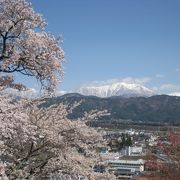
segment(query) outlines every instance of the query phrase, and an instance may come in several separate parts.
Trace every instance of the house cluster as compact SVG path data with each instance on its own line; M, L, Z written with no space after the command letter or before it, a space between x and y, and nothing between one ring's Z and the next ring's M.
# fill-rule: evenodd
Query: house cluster
M102 159L102 163L107 166L105 166L104 171L109 171L110 173L114 173L118 178L123 179L137 179L142 175L145 173L146 156L148 152L147 146L157 144L158 138L156 134L143 131L136 131L132 129L128 129L130 130L117 131L119 132L110 131L106 133L105 137L108 143L108 145L107 146L102 148L100 154Z
M103 161L106 165L107 169L110 173L114 173L118 178L125 179L130 179L137 178L143 171L144 173L145 163L143 149L142 147L133 146L129 146L124 148L119 152L109 152L109 151L101 153L101 158L102 156Z

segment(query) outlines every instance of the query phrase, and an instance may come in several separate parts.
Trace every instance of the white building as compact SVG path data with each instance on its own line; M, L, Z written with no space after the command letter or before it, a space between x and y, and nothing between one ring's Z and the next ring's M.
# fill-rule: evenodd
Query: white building
M143 159L139 159L136 157L131 157L131 159L129 158L126 159L126 158L115 160L113 160L109 161L108 166L109 164L109 172L112 172L117 176L121 178L127 179L125 178L131 178L136 175L139 174L139 173L144 171L144 167L145 161Z
M129 147L131 146L127 147L126 147L121 150L120 153L121 156L142 156L143 154L143 147L139 146L135 146Z
M113 160L109 161L109 165L110 169L115 169L113 170L122 169L128 169L132 172L143 172L144 170L144 165L145 163L143 159L132 160L124 159L119 159L117 160Z
M134 147L129 147L129 155L132 156L139 156L143 154L143 148L138 146L132 146Z

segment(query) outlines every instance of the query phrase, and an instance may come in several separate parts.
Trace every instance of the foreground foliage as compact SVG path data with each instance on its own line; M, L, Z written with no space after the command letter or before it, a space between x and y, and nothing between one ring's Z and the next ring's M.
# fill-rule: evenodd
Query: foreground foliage
M66 118L67 112L71 110L79 104L77 104L72 107L68 107L62 104L57 107L50 107L47 109L38 109L37 106L38 103L34 101L30 102L24 100L18 101L1 94L0 99L1 104L0 106L1 110L0 117L0 128L1 132L0 139L0 159L4 162L2 174L10 179L24 178L25 179L36 179L46 177L56 176L62 179L70 178L77 179L79 175L83 175L85 177L92 176L105 179L106 174L93 173L93 166L100 161L97 151L97 149L103 142L102 138L98 132L93 129L86 126L84 122L76 121L71 121ZM109 174L106 178L110 179L115 178Z
M156 179L154 178L165 180L179 180L180 174L180 133L178 132L169 131L167 137L166 136L167 141L160 141L157 146L158 150L162 153L160 154L164 154L164 159L162 160L156 155L149 155L147 158L146 166L149 171L149 178Z
M12 75L6 74L19 73L23 75L32 76L41 82L41 87L45 89L45 93L54 91L63 75L62 63L64 59L64 53L59 45L60 41L51 34L45 32L46 23L40 14L35 13L30 3L25 0L0 0L0 91L0 175L0 179L41 179L51 177L55 177L61 179L68 179L66 178L78 179L79 175L89 179L112 179L115 177L106 173L104 174L94 173L93 166L99 162L97 150L98 146L103 142L100 134L96 131L86 126L84 122L78 121L71 121L66 117L68 112L72 111L73 108L80 104L75 103L70 107L65 104L61 104L56 107L50 107L46 109L39 109L38 104L39 100L30 101L24 100L18 100L11 97L3 92L6 88L14 88L20 90L27 89L23 85L15 83Z
M64 58L64 54L63 50L59 46L59 40L51 34L45 32L46 23L40 14L34 12L31 4L24 0L0 0L0 58L0 73L14 73L12 72L20 73L24 75L33 76L40 81L42 85L45 89L49 91L53 91L61 77L63 73L62 67L62 63Z

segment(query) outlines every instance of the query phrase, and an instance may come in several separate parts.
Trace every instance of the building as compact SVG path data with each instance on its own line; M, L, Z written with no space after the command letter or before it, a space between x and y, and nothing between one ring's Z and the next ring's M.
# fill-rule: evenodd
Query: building
M134 147L129 147L129 152L130 156L139 156L143 155L143 148L138 146L132 146Z
M143 154L143 148L140 146L131 146L133 147L130 146L128 147L126 147L121 150L120 153L121 156L142 156Z
M144 167L145 161L140 157L134 156L126 156L122 158L117 160L110 160L108 164L109 166L109 170L110 172L114 172L115 175L121 178L128 179L132 178L133 176L137 176L139 174L144 171Z

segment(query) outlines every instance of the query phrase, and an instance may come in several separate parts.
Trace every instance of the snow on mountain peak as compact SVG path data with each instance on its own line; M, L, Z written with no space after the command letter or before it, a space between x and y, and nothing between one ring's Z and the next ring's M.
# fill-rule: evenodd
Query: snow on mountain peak
M87 86L83 86L79 88L78 93L85 95L92 95L100 97L120 96L124 96L128 97L135 96L151 96L155 94L152 90L140 84L131 83L121 82L117 82L115 83L104 85L94 85L96 86L91 85Z

